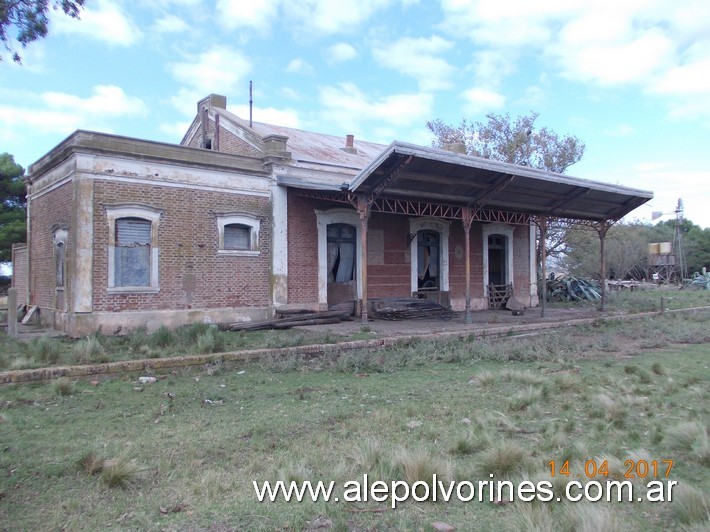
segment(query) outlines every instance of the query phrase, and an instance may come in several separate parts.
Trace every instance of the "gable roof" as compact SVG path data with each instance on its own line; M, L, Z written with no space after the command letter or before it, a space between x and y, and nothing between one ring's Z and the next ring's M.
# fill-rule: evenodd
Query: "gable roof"
M357 141L348 147L344 138L336 136L258 122L249 122L226 110L226 98L211 94L198 104L198 109L207 110L220 118L220 125L266 155L265 147L267 139L276 137L285 143L285 153L291 156L279 166L277 178L280 185L301 189L372 195L376 197L427 202L460 207L471 206L517 213L592 221L618 220L653 197L653 192L579 178L524 166L517 165L396 141L387 146L377 143ZM196 134L200 118L199 113L182 142Z

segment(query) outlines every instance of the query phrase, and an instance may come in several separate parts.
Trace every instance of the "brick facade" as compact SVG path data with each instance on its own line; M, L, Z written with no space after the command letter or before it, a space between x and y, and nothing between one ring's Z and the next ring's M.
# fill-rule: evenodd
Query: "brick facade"
M150 310L237 307L267 307L270 303L269 284L271 248L270 205L268 197L242 195L204 190L168 187L164 186L96 180L94 188L94 250L93 303L94 311L119 312L129 310ZM162 211L158 231L160 290L156 293L110 293L108 289L108 258L109 226L104 206L124 203L145 205ZM218 254L218 229L215 212L236 212L253 214L260 219L259 256L238 256Z
M18 305L27 305L29 302L28 296L29 278L29 256L27 244L18 244L16 243L12 245L12 285L17 291L17 299Z
M73 240L70 232L65 247L65 272L66 278L64 288L57 288L54 240L54 231L59 228L70 229L74 207L73 190L73 182L69 181L33 199L30 204L30 230L29 251L30 255L29 276L30 288L29 303L46 310L42 319L52 319L46 316L47 311L67 310L67 302L74 287L71 281L71 265L73 261Z

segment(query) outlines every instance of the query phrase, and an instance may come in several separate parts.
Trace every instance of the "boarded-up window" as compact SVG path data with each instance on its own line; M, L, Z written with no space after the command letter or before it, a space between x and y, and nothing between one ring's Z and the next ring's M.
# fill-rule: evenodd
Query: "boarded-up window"
M228 224L224 226L224 250L251 250L251 227L243 224Z
M114 286L119 287L127 287L150 286L151 230L152 226L151 221L139 218L130 217L117 219L115 226L115 253Z

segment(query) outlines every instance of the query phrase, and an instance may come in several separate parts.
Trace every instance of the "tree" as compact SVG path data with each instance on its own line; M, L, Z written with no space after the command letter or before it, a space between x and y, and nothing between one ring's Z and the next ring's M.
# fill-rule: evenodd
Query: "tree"
M654 241L655 232L652 226L638 222L618 222L608 230L605 240L605 256L608 278L620 280L629 279L643 280L646 275L648 252L648 244ZM573 275L590 278L600 278L600 242L598 234L594 229L583 226L571 226L566 231L563 240L565 242L561 262L563 267Z
M14 156L4 152L0 157L0 262L6 262L11 260L11 254L12 244L18 242L24 242L26 237L26 207L24 173L24 169L14 161Z
M485 124L478 122L470 122L465 119L456 127L448 125L439 119L426 122L427 127L436 137L432 144L436 147L442 147L447 144L462 142L466 147L466 151L470 155L561 173L565 172L567 168L580 160L584 153L585 144L576 137L567 135L561 138L554 132L547 128L535 129L535 122L539 115L533 112L528 115L519 117L512 123L509 114L501 115L490 113L486 116L489 121Z
M620 222L612 226L607 233L605 244L605 253L609 278L616 279L643 279L647 276L648 256L648 244L654 242L674 242L675 219L652 225L637 222L626 223ZM563 267L572 274L584 277L599 277L599 260L600 244L597 232L587 227L573 226L568 229L564 237L565 244L561 261ZM680 227L683 237L683 244L689 276L697 271L701 271L703 267L710 268L710 228L702 228L694 224L689 220L683 220Z
M12 54L13 61L21 64L21 57L11 44L15 39L24 48L30 43L44 37L48 34L50 0L0 0L0 38L6 50ZM84 6L85 0L52 0L51 7L55 10L59 10L72 18L78 19L81 10ZM9 34L12 27L16 33L15 37Z
M426 123L427 128L436 136L431 145L440 148L453 143L463 143L469 155L546 170L551 172L564 173L568 167L579 161L584 154L585 144L577 137L566 135L562 137L548 128L535 129L535 122L539 115L533 111L528 115L518 117L513 123L508 113L504 115L487 114L488 123L470 122L464 118L458 126L451 126L438 119ZM547 227L546 251L549 258L556 258L561 256L564 246L564 238L569 224L553 220ZM538 242L537 251L537 263L541 265L542 249Z

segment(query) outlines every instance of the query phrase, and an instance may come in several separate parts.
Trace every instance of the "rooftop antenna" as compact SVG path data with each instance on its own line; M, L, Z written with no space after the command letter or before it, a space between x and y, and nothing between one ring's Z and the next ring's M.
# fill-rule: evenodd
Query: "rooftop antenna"
M253 127L252 117L253 111L253 107L252 86L252 82L250 79L249 86L249 128Z

